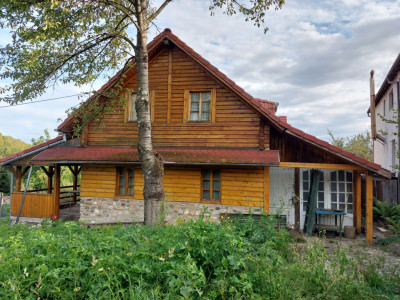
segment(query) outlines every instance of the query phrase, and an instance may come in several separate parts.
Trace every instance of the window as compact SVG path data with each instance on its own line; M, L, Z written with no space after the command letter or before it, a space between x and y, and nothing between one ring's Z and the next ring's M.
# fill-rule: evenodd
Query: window
M211 97L211 93L209 92L191 92L190 95L190 121L210 121L210 111Z
M210 89L208 90L184 90L184 111L183 122L208 122L215 123L215 109L216 89Z
M389 110L393 109L393 90L391 90L391 92L389 94Z
M127 102L125 113L125 122L137 122L137 116L136 107L137 95L136 93L128 92L127 90L125 97L125 98ZM151 122L154 122L154 111L155 97L155 93L154 91L150 91L149 98L150 104L150 108Z
M134 169L130 167L117 167L117 185L116 194L120 196L133 196L134 194Z
M303 178L302 182L303 186L303 210L306 211L308 204L308 200L311 181L311 177L310 170L305 170L307 171L303 171ZM322 172L321 171L320 175L318 187L318 191L317 208L324 208L324 173Z
M340 170L331 172L330 176L331 202L331 209L345 211L346 209L345 205L347 204L347 213L353 213L353 180L351 171L346 171Z
M202 200L205 201L220 201L221 199L221 183L220 170L212 170L208 169L206 170L202 170Z
M136 103L137 95L135 94L131 94L131 96L129 100L128 107L128 117L127 121L130 122L136 122L137 120Z

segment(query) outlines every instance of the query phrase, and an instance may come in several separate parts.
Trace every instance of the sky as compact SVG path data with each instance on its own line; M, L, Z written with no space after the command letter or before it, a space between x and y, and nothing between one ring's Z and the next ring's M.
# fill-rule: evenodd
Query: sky
M246 22L241 15L228 16L217 10L214 16L210 16L209 0L173 0L161 14L150 29L149 42L164 28L170 28L172 32L254 97L265 99L279 103L277 114L287 116L291 125L329 142L328 128L335 136L348 137L370 129L370 120L366 113L369 106L369 73L374 68L377 92L400 50L400 1L388 0L342 0L318 1L306 0L300 1L288 0L281 10L276 11L272 9L267 12L265 20L269 30L266 34L250 22ZM11 107L1 107L8 104L0 102L0 132L27 142L43 134L44 129L48 129L54 138L56 135L55 128L67 117L66 110L72 106L77 106L82 99L75 96L56 100ZM88 87L70 86L57 86L35 101L75 95L88 91ZM7 40L7 33L0 31L0 40ZM96 82L95 87L100 87L103 82ZM161 0L155 0L153 4L159 4Z

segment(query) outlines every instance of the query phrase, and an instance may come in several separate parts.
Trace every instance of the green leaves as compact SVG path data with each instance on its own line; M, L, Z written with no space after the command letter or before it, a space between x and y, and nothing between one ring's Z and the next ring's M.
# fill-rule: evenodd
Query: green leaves
M133 50L127 38L129 28L134 25L129 21L129 14L133 12L132 4L128 1L113 1L117 5L112 5L107 1L74 0L58 1L25 1L21 0L11 1L0 0L0 26L10 28L13 38L11 43L0 48L0 65L9 67L0 69L0 78L9 82L8 86L2 87L2 100L11 103L16 103L42 95L47 88L59 82L64 83L73 83L78 86L89 83L102 75L106 75L108 71L118 68L133 56Z

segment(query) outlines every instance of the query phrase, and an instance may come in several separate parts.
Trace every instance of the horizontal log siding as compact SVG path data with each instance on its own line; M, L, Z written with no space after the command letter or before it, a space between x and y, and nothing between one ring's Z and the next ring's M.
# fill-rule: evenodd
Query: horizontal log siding
M56 215L55 209L54 194L41 194L27 193L25 198L23 207L21 213L20 217L43 218L50 218ZM12 199L12 216L17 216L21 203L23 195L23 192L14 192Z
M264 173L262 168L247 169L245 168L228 168L226 169L221 169L221 204L226 205L239 205L257 207L261 207L263 202L264 180ZM164 175L164 186L167 201L190 202L201 202L201 168L190 168L166 167ZM82 170L81 185L81 197L115 198L116 176L116 166L95 166L84 166ZM135 166L134 181L134 199L143 199L143 177L140 168Z
M199 65L175 47L172 54L172 81L171 102L170 123L167 122L168 76L168 50L164 50L149 63L149 76L150 88L155 94L153 133L153 145L157 146L222 147L240 147L259 148L259 136L260 116L233 93L224 87ZM103 128L94 131L95 125L90 126L90 131L88 135L88 145L104 145L137 146L137 132L136 123L124 123L124 111L105 115ZM183 123L184 97L184 90L201 89L207 90L216 89L215 123L191 122ZM126 86L136 90L136 76L132 76ZM265 148L269 149L269 126L265 127Z
M331 154L297 138L284 134L278 133L275 129L271 128L271 150L279 150L280 162L297 162L312 163L335 164L348 164L348 162L342 159L336 157Z

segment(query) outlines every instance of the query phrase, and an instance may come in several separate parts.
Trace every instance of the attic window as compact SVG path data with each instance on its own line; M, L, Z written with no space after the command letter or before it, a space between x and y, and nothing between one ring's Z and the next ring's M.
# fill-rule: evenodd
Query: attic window
M391 90L391 92L389 94L389 110L393 109L393 90Z
M137 94L135 93L126 92L125 98L127 102L126 108L125 111L125 123L130 122L137 122L137 115L136 108ZM150 110L151 122L154 122L154 115L155 95L155 91L150 91L149 97L150 105Z
M129 101L128 106L128 122L136 122L137 120L136 103L137 98L137 94L132 94Z
M215 122L215 89L208 90L185 90L184 113L183 122Z

